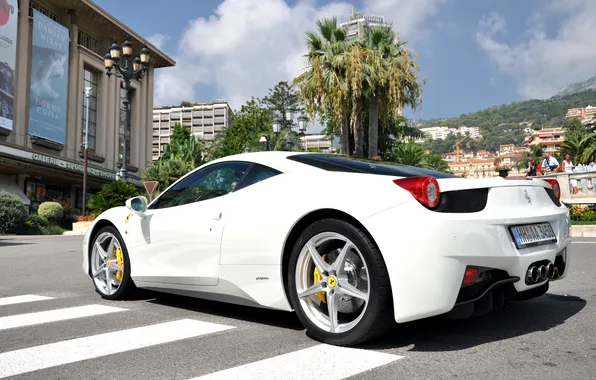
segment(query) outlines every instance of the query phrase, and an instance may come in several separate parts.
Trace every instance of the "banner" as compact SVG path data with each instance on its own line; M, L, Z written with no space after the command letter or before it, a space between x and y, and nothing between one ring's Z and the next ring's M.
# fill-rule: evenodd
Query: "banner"
M29 135L59 143L64 145L66 136L68 80L69 46L70 41L68 29L52 20L33 8L31 75L29 125Z
M18 0L0 0L0 128L12 130L14 102L14 86L16 75L15 71L16 61L17 28L18 22Z

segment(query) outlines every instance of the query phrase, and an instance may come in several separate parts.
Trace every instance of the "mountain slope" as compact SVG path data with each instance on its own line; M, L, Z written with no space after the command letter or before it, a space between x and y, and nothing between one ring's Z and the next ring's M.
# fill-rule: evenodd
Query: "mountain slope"
M552 98L560 98L566 96L580 93L585 91L592 90L596 90L596 76L595 76L583 82L571 84L558 91Z
M522 144L524 137L523 129L529 126L536 128L543 126L566 126L565 116L569 108L585 107L589 105L596 105L596 90L586 89L581 92L568 95L564 95L543 100L527 100L504 105L496 106L451 118L441 119L434 119L426 121L416 121L416 127L421 128L435 126L451 126L456 127L461 125L476 126L480 127L483 139L473 144L475 148L495 151L499 145L511 143ZM449 146L441 147L439 143L430 143L424 144L436 153L445 153L444 150L449 150Z

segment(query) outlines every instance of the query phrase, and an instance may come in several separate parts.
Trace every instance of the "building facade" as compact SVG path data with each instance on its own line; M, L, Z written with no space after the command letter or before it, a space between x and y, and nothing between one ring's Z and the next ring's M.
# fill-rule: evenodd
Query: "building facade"
M544 127L539 130L534 131L531 135L526 138L523 144L526 147L541 146L543 153L548 153L554 156L558 155L565 140L566 132L562 127Z
M216 100L212 102L198 102L191 105L172 106L164 107L154 107L153 112L152 147L152 159L157 160L163 151L164 145L169 143L172 132L175 125L179 124L190 129L191 135L199 137L207 142L212 141L218 133L220 133L230 125L230 119L233 113L231 108L226 100Z
M581 108L572 108L567 110L566 117L568 119L577 118L583 123L592 123L596 121L596 107L588 105L587 107Z
M357 12L353 6L349 21L339 24L343 27L347 29L347 40L349 41L357 38L361 38L364 36L364 32L366 28L377 26L392 26L392 24L385 21L384 17L380 16L374 16L366 15L360 12Z
M52 200L68 203L75 209L82 210L83 150L86 126L88 126L88 195L98 190L101 186L114 180L122 164L125 134L127 138L128 181L141 187L140 175L151 159L152 139L149 120L153 107L154 79L155 69L175 65L174 61L132 30L89 0L8 0L8 23L0 26L0 33L4 43L0 48L0 61L6 62L0 70L0 98L1 103L0 128L0 187L18 195L34 210L40 202ZM105 75L104 57L111 44L116 40L120 45L128 37L132 44L133 54L137 54L146 45L152 56L142 81L131 80L130 109L131 120L127 125L123 98L126 94L120 78ZM87 101L84 95L84 87L91 87L91 95ZM88 124L86 119L88 102Z

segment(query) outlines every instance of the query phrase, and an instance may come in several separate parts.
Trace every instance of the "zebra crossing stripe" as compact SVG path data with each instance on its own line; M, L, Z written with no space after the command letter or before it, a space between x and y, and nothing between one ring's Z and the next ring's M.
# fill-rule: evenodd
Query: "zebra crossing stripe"
M32 313L0 317L0 330L3 330L51 322L64 321L73 319L100 315L122 311L126 311L128 309L102 305L88 305L76 307L66 308Z
M90 336L7 352L0 354L0 378L4 378L62 365L142 348L200 336L228 330L235 327L188 319L174 321L112 332Z
M0 306L10 305L15 304L31 302L47 300L54 299L51 297L42 296L29 294L28 295L24 295L0 298Z
M342 379L391 363L405 357L368 350L342 347L320 344L315 346L266 359L199 377L189 380L225 380L229 379L240 380L258 379L263 380L301 380L321 376L325 378L330 376L334 379ZM325 369L322 374L312 368L313 363L325 363Z

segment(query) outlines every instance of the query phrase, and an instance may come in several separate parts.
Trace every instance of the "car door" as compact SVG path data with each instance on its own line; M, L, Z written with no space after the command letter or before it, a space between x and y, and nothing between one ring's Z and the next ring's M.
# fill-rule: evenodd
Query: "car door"
M134 258L131 268L131 275L136 281L154 283L165 285L198 286L212 286L218 284L220 249L226 204L232 192L251 167L251 162L224 162L210 165L188 175L162 194L149 206L144 218L136 217L130 221L131 227L130 237Z

